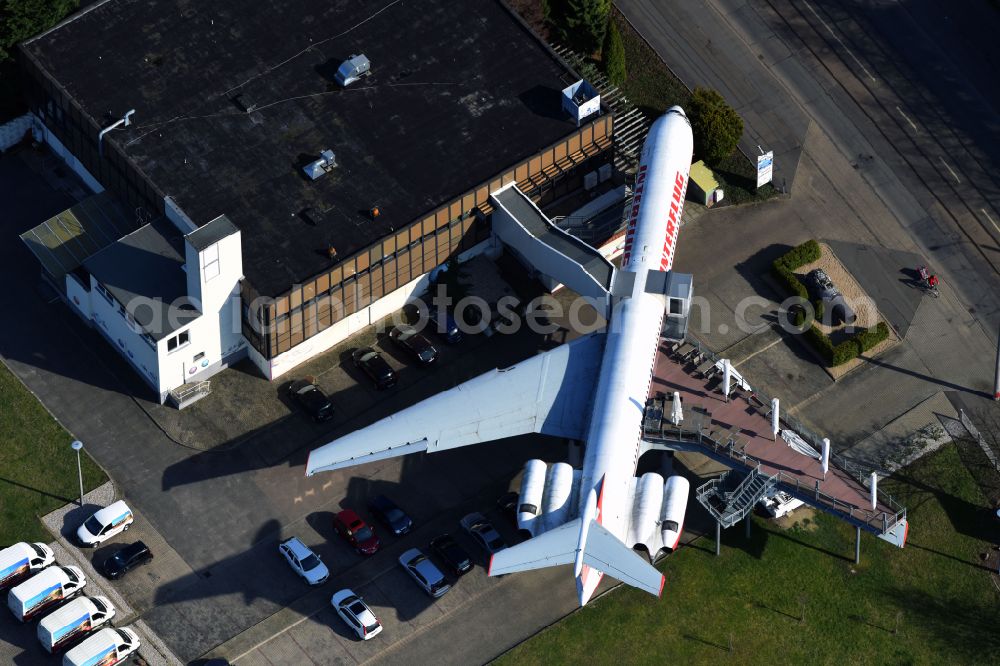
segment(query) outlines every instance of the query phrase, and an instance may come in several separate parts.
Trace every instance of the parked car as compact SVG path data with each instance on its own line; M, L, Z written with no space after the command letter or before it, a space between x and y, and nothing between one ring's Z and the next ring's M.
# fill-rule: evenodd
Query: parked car
M143 541L137 541L118 550L105 560L102 567L104 575L113 580L119 578L135 567L146 564L153 559L153 554Z
M355 548L362 555L370 556L377 552L380 546L380 540L373 529L365 523L363 519L353 510L345 509L334 516L334 527L338 534Z
M319 557L297 537L292 537L279 543L279 551L295 572L311 585L318 585L324 583L329 578L329 570Z
M851 324L856 320L856 315L827 274L821 269L815 269L806 274L804 282L811 297L822 302L829 313L829 321L835 325L840 323Z
M381 390L394 386L397 380L396 373L380 354L369 346L353 350L352 357L355 365L371 378L375 383L377 388Z
M435 307L429 309L429 322L434 331L443 337L448 344L456 344L462 340L463 336L455 318L451 313L441 311Z
M413 548L404 552L398 559L399 563L407 572L431 597L438 598L444 595L451 587L444 575L438 568L420 549Z
M497 501L497 507L513 526L517 527L517 517L519 497L519 493L515 491L510 491L501 496Z
M375 517L392 530L396 536L402 536L411 530L413 523L411 518L391 500L384 495L379 495L371 500L368 506L369 510Z
M437 350L426 337L419 333L413 327L405 326L397 326L390 330L389 337L394 343L409 354L418 362L423 365L431 365L437 358L438 354Z
M445 565L450 572L457 577L465 574L473 568L473 562L469 555L454 539L450 534L443 534L433 539L430 543L430 549Z
M461 525L487 554L492 555L506 548L507 544L500 535L492 524L480 513L476 512L467 515L461 519Z
M328 397L316 386L311 378L295 380L289 387L289 394L312 419L317 422L326 422L334 417L334 409Z
M379 634L383 628L377 617L362 599L350 589L343 589L334 594L331 599L331 605L350 628L363 640L368 640Z
M120 533L128 530L134 519L133 513L124 501L120 500L97 511L81 525L77 532L77 539L80 546L94 547Z

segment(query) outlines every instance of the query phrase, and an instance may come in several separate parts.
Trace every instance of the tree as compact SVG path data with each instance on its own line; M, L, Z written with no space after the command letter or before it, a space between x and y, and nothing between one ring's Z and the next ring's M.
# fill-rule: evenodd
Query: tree
M432 299L437 297L439 288L443 287L444 294L451 302L452 307L459 301L469 294L469 284L466 280L468 274L462 268L456 257L450 257L442 270L438 271L432 283Z
M733 108L727 104L723 97L717 91L705 88L696 88L692 93L688 111L694 136L695 153L709 164L714 165L731 154L735 150L743 131L743 121Z
M552 22L561 41L587 55L597 52L604 40L610 14L611 0L549 0L548 6Z
M605 73L610 81L620 87L626 80L626 59L624 45L621 34L614 20L611 20L608 25L602 49L602 62Z
M80 0L0 0L0 64L13 59L16 44L51 27L78 7Z

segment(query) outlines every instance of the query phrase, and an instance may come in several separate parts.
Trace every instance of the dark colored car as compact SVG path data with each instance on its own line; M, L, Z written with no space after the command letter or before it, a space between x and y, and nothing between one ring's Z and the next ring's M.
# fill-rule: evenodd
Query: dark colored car
M288 389L290 395L315 422L324 422L333 418L334 412L333 406L326 395L311 381L307 379L301 379L293 382Z
M399 507L394 502L384 495L379 495L370 501L368 507L370 512L380 521L392 530L396 536L402 536L411 530L413 523L411 518Z
M430 549L445 565L448 570L456 577L463 575L473 568L473 562L469 555L454 539L450 534L444 534L433 539L430 543Z
M141 540L115 551L102 565L103 572L110 580L118 579L130 570L146 563L153 559L153 554Z
M392 341L409 354L422 365L432 364L437 358L438 352L428 339L409 326L397 326L390 330L389 337Z
M497 501L497 507L513 526L517 527L517 519L519 495L517 491L510 491L501 496Z
M463 336L452 313L443 313L437 308L431 308L429 312L429 323L433 330L443 337L448 344L456 344L462 340Z
M396 373L377 351L369 347L353 350L352 358L356 366L366 373L375 383L377 388L381 390L395 386L397 379Z
M856 320L856 315L827 274L821 269L815 269L807 273L803 281L811 297L816 300L821 301L829 312L828 319L834 325L842 323L851 324Z
M372 555L376 553L381 545L378 537L372 527L368 526L360 516L353 510L345 509L334 516L334 527L338 534L355 548L362 555Z

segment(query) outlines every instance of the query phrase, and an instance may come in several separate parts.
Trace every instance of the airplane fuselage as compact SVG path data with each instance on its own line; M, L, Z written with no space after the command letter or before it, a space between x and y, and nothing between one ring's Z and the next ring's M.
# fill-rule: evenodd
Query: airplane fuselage
M691 128L682 111L676 106L654 122L644 145L638 169L621 270L636 274L632 295L619 300L612 310L587 438L580 496L582 516L592 489L596 492L599 502L598 522L622 540L626 538L630 516L630 487L636 471L640 448L643 411L652 379L665 311L662 298L645 292L646 275L649 270L669 271L672 265L689 173L692 150ZM587 601L603 575L584 566L578 582L582 604Z

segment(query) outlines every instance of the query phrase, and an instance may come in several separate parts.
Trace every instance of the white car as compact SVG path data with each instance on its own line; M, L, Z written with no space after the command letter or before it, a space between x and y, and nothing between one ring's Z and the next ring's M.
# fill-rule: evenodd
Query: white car
M116 535L128 530L134 520L133 513L124 501L120 500L108 506L97 511L78 528L77 535L78 545L86 547L95 547Z
M292 537L279 544L279 551L284 557L295 572L311 585L318 585L324 583L329 578L329 570L317 555L296 537Z
M368 640L379 634L383 628L378 619L365 602L350 589L343 589L334 594L331 599L331 604L348 626L363 640Z

